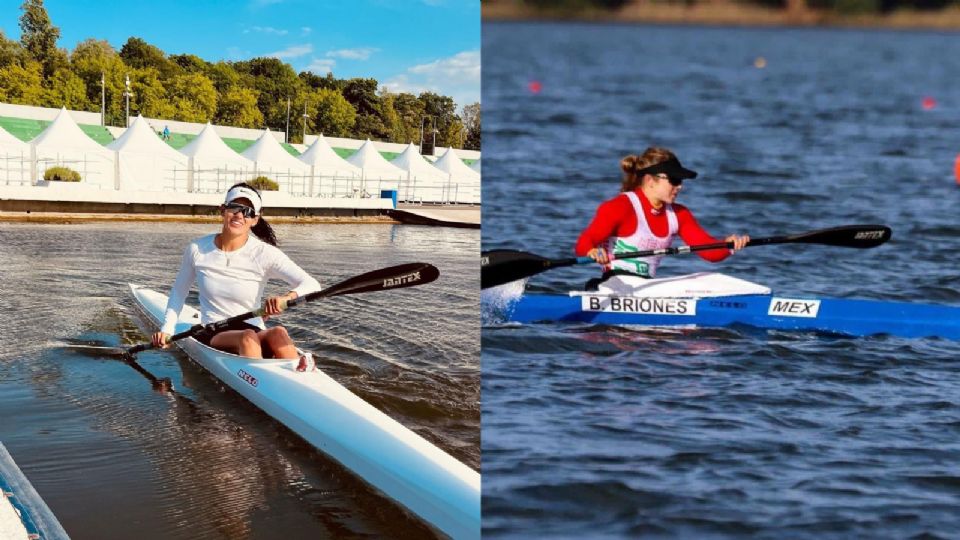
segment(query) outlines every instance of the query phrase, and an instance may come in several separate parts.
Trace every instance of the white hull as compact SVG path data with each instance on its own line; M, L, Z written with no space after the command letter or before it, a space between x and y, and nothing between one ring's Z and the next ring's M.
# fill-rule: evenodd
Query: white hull
M255 360L217 351L189 338L176 342L192 359L264 411L428 523L454 538L480 538L480 474L473 470L353 394L320 370L304 373L295 371L295 360ZM158 326L166 305L167 296L131 284L132 294L145 312ZM200 321L196 309L184 306L176 332L181 332Z

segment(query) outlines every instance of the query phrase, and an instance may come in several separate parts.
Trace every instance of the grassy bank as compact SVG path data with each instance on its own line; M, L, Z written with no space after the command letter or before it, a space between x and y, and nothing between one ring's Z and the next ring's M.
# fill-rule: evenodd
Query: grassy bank
M829 26L854 28L923 29L950 31L960 30L960 6L954 6L938 11L899 10L886 14L844 15L834 12L815 10L789 11L785 9L771 9L756 5L735 3L669 4L646 2L627 5L616 11L588 9L574 11L555 9L536 9L518 3L501 1L482 3L482 16L484 20L501 21L567 20L572 21L662 24L737 26Z

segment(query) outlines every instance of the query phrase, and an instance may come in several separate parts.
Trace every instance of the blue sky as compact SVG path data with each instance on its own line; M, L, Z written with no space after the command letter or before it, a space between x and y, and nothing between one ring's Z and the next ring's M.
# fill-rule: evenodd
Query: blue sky
M140 37L169 54L192 53L208 61L249 59L258 56L275 56L292 65L296 71L310 70L322 75L331 70L337 78L372 77L393 91L419 92L429 90L453 97L459 110L465 105L480 101L480 0L241 0L233 2L219 0L95 1L45 0L44 5L61 34L58 46L69 50L86 38L106 39L118 50L130 36ZM20 0L0 0L0 27L9 39L19 39Z

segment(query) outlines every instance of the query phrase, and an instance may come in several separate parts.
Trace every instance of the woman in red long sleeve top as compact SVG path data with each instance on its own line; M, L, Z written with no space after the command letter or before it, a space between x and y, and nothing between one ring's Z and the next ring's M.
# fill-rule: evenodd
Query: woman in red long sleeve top
M628 274L654 278L661 256L635 259L615 259L616 253L664 248L669 247L678 235L688 246L719 242L700 226L688 208L675 203L684 179L696 178L697 173L683 167L672 152L664 148L650 147L640 156L629 155L620 161L624 176L620 195L600 204L592 222L580 235L575 248L577 256L589 256L601 264L605 272L600 281L613 275ZM719 249L698 252L705 260L719 262L749 243L749 236L733 234L723 240L734 243L733 250Z

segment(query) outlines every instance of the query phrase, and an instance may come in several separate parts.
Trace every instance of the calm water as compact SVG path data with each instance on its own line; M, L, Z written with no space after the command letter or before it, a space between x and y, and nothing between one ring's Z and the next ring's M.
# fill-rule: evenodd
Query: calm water
M0 260L4 261L0 290L0 438L74 539L430 537L430 530L367 487L361 481L190 362L182 353L149 351L139 355L140 363L154 376L172 378L177 394L156 393L147 379L119 360L74 352L62 344L71 339L100 340L111 344L140 342L146 337L138 330L126 285L130 281L166 291L172 285L183 248L190 239L216 231L216 225L107 223L76 225L0 224ZM326 285L369 270L410 261L432 262L442 272L438 282L407 290L338 297L290 310L280 317L298 343L316 352L323 369L349 389L474 468L480 465L479 336L477 255L480 232L458 229L380 225L277 225L284 251ZM283 284L276 283L267 291L284 292Z
M766 236L850 223L887 223L895 229L892 242L869 252L809 246L757 247L715 266L689 255L670 258L659 268L662 276L716 269L790 293L938 302L959 306L960 192L951 172L960 144L957 128L960 118L960 38L944 34L782 29L772 30L555 24L484 24L484 248L515 247L550 256L567 256L600 201L617 194L620 158L654 144L670 147L701 177L687 183L681 197L705 228L720 237L735 232ZM658 332L583 325L504 326L487 317L482 334L484 534L490 537L881 538L956 538L960 520L960 343L938 340L862 339L730 329ZM596 268L553 270L529 281L526 292L566 291L581 285ZM937 108L922 110L922 97L935 97ZM531 80L543 85L538 95L528 90ZM764 70L753 66L761 55L768 62Z

